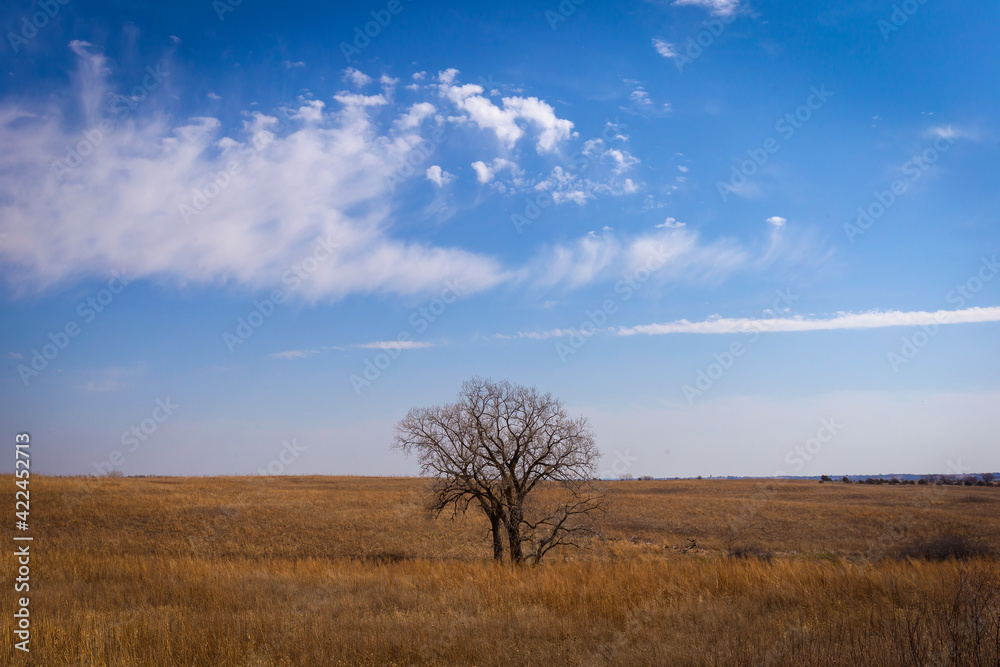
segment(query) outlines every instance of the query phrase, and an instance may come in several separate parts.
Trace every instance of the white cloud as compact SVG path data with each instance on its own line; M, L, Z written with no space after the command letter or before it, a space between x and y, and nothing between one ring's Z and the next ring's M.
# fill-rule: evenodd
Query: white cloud
M575 172L556 165L548 176L534 185L534 191L545 191L550 193L555 204L574 203L581 206L591 199L595 199L598 194L616 196L634 194L640 190L640 185L629 178L619 179L612 177L606 180L596 180L580 176ZM603 142L597 140L586 142L584 150L587 155L600 156L600 161L612 161L612 173L616 176L639 162L628 153L615 149L603 151Z
M527 276L541 288L560 287L569 289L600 280L615 281L642 273L650 273L645 280L656 286L672 283L717 284L739 273L758 273L775 265L787 265L818 256L814 243L808 236L801 239L789 234L770 234L749 245L725 237L709 241L703 240L698 232L670 217L653 230L635 236L617 237L607 234L601 236L591 233L576 241L543 249L529 266Z
M344 73L344 79L351 81L355 86L362 87L372 82L372 78L364 73L352 67L348 67Z
M979 133L968 128L964 128L953 125L943 125L939 126L934 126L930 128L924 133L926 137L935 138L939 138L951 141L958 139L964 139L976 141L980 139Z
M478 183L483 184L490 183L501 170L510 170L514 177L519 178L521 171L517 164L509 160L502 158L496 158L489 165L482 161L475 162L471 165L476 173Z
M737 185L733 185L729 183L724 184L728 192L742 198L753 199L761 197L761 188L752 179L748 179Z
M623 132L628 126L611 121L607 121L605 124L606 131L612 133L612 139L619 140L625 142L629 142L629 136Z
M624 253L622 273L632 274L653 262L656 267L652 279L654 283L661 284L668 282L718 282L739 271L754 267L755 254L732 239L722 239L706 243L701 241L699 233L683 227L665 228L633 238Z
M494 177L494 171L482 161L476 161L471 165L476 173L477 181L482 184L489 183Z
M141 367L132 368L114 367L99 370L100 377L75 387L77 389L89 392L97 392L99 393L119 391L131 388L135 385L128 381L142 371Z
M570 289L591 283L610 267L620 254L621 246L612 234L607 233L599 235L592 232L569 245L557 245L542 254L535 264L536 285L545 289L557 285Z
M934 136L946 139L952 139L961 136L961 132L953 126L938 126L931 128L929 132Z
M634 89L630 95L630 100L641 106L651 106L652 103L647 92L641 86Z
M666 323L658 323L628 327L607 327L597 330L601 333L619 336L687 334L713 335L844 330L860 330L881 328L1000 322L1000 307L986 307L952 311L947 310L932 312L917 311L907 312L890 310L882 311L875 310L863 313L840 313L830 318L807 318L799 316L794 317L765 319L749 318L723 318L714 315L705 320L694 322L684 319ZM570 336L578 332L572 329L557 328L540 332L519 332L513 335L496 334L497 338L547 339Z
M536 184L535 191L546 191L551 193L554 203L559 204L566 202L571 202L580 205L585 204L587 199L594 198L593 192L588 191L586 181L573 173L565 170L560 166L556 166L547 178Z
M451 119L472 122L482 129L492 130L506 148L511 149L526 133L517 121L527 121L539 131L536 147L539 153L554 151L558 142L572 137L574 124L568 120L558 118L549 104L535 97L502 97L502 109L482 95L483 87L476 84L452 85L458 70L447 70L439 74L441 94L452 102L456 108L467 115Z
M305 66L305 63L301 61L296 61L285 60L283 63L287 70L288 69L296 68Z
M322 121L323 117L323 110L326 106L322 101L316 100L307 101L296 111L291 114L290 117L309 123L318 123Z
M436 107L430 103L424 102L413 104L407 112L397 120L397 127L406 130L419 127L423 120L436 112Z
M674 0L673 5L678 6L695 6L705 8L715 15L722 16L730 16L736 12L740 5L740 0Z
M400 350L423 349L436 346L429 342L407 341L391 341L379 341L361 344L352 345L351 347L366 349L389 349Z
M759 332L790 332L869 329L903 326L916 326L992 322L1000 322L1000 307L976 308L951 311L943 310L934 312L916 311L907 312L894 310L882 311L876 310L860 313L839 313L832 317L822 318L808 318L800 316L787 318L757 319L753 318L719 318L696 322L681 320L668 323L621 327L615 330L618 335L626 336L639 334L656 335L679 333L708 334L725 334Z
M223 98L217 94L213 92L209 92L208 94L207 92L207 97L215 101L219 101Z
M639 160L632 155L628 151L621 149L609 149L603 155L609 157L613 163L612 169L615 174L620 174L630 169L639 163Z
M114 379L103 379L99 380L91 380L82 385L73 388L89 392L96 392L100 393L109 392L120 391L131 387L132 385L122 381Z
M522 118L534 123L537 128L541 130L538 138L537 147L539 152L549 152L555 149L556 143L571 137L574 124L568 120L557 118L553 108L545 102L533 97L524 98L520 97L502 97L505 110L509 110L518 118Z
M349 345L348 347L360 349L385 349L404 350L429 348L435 346L433 343L412 341L393 341L377 341L373 342ZM292 350L269 354L269 357L284 360L304 359L315 355L320 354L321 350L311 349L306 350ZM325 346L322 350L344 350L345 346Z
M673 229L677 229L685 227L686 223L676 221L676 219L672 217L667 217L664 222L656 226L658 228Z
M438 79L442 84L446 85L450 85L454 81L459 72L460 71L454 68L450 68L443 71L439 72Z
M454 180L455 176L449 172L445 171L438 165L433 165L427 169L425 173L428 180L429 180L437 186L442 187L453 180Z
M787 221L786 218L779 216L773 216L766 219L766 222L771 225L776 229L780 229L784 227Z
M667 246L672 263L663 280L721 279L739 269L764 264L764 260L731 239L705 243L686 230L670 229L626 240L594 235L535 253L526 266L509 268L480 253L397 237L395 185L404 177L424 175L441 186L453 177L438 157L415 170L411 159L417 148L432 144L427 118L448 122L431 103L420 102L399 109L384 96L341 92L329 106L306 98L275 113L247 112L243 127L225 131L216 118L197 117L177 122L159 111L158 94L169 97L170 90L152 91L144 107L102 137L98 145L85 147L83 132L103 117L108 97L105 60L80 42L74 45L82 64L73 84L82 113L65 102L70 96L52 95L46 104L0 106L0 214L6 236L0 244L0 275L23 294L33 294L87 277L104 277L113 269L162 284L220 286L257 290L286 286L291 269L319 252L323 259L293 295L308 301L333 301L352 294L428 295L440 291L445 280L461 280L470 294L507 282L572 287L630 270L652 249ZM515 193L548 191L554 203L583 204L601 194L621 196L641 191L642 184L630 179L593 180L557 166L541 181L528 180L515 162L497 156L474 165L478 181L509 171L511 179L493 184ZM551 137L565 137L573 125L548 114L552 108L533 98L505 98L503 109L479 98L510 121L531 118L530 126L548 123ZM629 153L594 143L616 171L632 163ZM468 103L482 88L434 86L433 91ZM67 146L89 148L81 161L65 166ZM537 141L540 150L549 145L542 130ZM484 130L492 134L496 129L485 121Z
M384 86L390 87L398 84L399 80L398 78L393 78L386 74L382 74L379 81Z
M628 151L624 149L614 148L606 148L603 140L599 138L595 138L586 141L583 145L582 153L587 156L596 157L599 162L604 163L610 163L613 173L619 175L629 170L641 162Z
M675 49L673 44L665 42L664 40L655 37L652 41L653 46L660 55L666 58L676 58L678 54Z
M604 150L605 142L600 138L593 138L584 142L582 149L582 153L587 156L598 155Z
M669 282L718 282L740 271L761 269L774 261L779 255L770 247L756 252L746 248L733 239L722 239L704 243L697 232L689 230L672 218L668 218L656 231L622 239L607 232L600 235L593 232L577 240L544 249L531 264L529 273L538 288L560 287L570 289L601 280L617 280L651 270L650 282L659 285Z
M381 94L375 95L352 94L345 92L334 95L334 99L339 102L345 107L350 108L381 106L388 104L388 100Z
M155 110L157 90L152 91L146 105L93 145L84 145L84 130L95 127L108 99L103 56L91 55L85 44L74 44L82 64L74 85L83 114L61 102L0 108L0 172L0 216L8 236L0 246L0 273L23 294L34 293L87 276L106 276L113 268L141 278L172 284L228 285L253 290L284 286L289 270L317 252L318 240L336 245L295 293L305 300L336 300L352 293L433 294L448 280L462 279L471 294L511 279L513 275L492 258L464 250L393 238L392 177L399 174L413 148L425 139L416 128L402 128L388 120L390 129L382 131L369 114L389 104L382 95L339 94L329 111L317 101L302 101L284 121L254 110L239 131L224 132L218 119L201 117L177 123ZM67 163L67 145L86 152L78 166L52 167Z
M569 336L575 333L573 329L553 329L548 331L536 332L518 332L512 335L504 334L496 334L494 338L501 339L521 339L544 340Z
M319 353L319 350L290 350L281 352L273 353L269 355L272 358L284 360L299 359L304 359Z

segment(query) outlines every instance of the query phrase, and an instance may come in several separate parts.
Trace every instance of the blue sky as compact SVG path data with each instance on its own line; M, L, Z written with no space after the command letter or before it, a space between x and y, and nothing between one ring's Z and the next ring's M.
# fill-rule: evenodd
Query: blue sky
M450 401L468 376L505 378L553 392L591 420L605 456L601 473L668 476L977 471L998 469L1000 295L996 171L1000 7L984 4L853 2L838 4L720 0L498 4L185 2L161 6L74 1L4 5L0 109L1 425L3 433L32 432L36 471L80 475L117 468L129 474L411 474L416 465L388 451L393 425L410 407Z

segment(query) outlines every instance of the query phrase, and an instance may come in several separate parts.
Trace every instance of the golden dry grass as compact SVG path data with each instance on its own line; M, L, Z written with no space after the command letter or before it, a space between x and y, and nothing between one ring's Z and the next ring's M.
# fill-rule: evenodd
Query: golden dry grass
M480 517L433 519L421 508L427 481L413 479L316 477L87 479L33 477L32 482L32 654L17 665L599 665L1000 664L1000 566L995 559L931 562L884 558L915 539L942 534L978 535L987 546L1000 545L1000 488L842 485L798 482L714 481L615 482L605 485L615 510L606 518L606 540L585 551L562 551L537 568L495 566ZM728 558L731 547L753 545L776 555L770 560ZM1 597L6 636L11 637L12 592ZM8 548L2 564L5 581L15 566Z

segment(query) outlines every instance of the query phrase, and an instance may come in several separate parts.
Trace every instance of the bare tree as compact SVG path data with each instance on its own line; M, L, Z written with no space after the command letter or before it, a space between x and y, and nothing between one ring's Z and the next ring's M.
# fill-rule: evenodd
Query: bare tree
M463 513L475 503L489 520L495 559L503 560L504 537L511 562L538 561L552 549L562 546L583 546L583 538L597 535L595 519L604 509L604 497L597 493L593 483L599 454L586 418L570 419L561 402L549 394L539 394L536 389L503 382L474 378L464 383L456 404L413 409L397 425L393 448L417 456L422 474L436 479L430 508L439 513L451 508L454 514Z

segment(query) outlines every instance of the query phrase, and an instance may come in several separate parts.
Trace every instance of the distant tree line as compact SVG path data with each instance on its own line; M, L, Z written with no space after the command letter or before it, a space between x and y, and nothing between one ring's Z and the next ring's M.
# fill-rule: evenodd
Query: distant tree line
M885 478L881 477L872 477L852 479L848 476L843 476L840 481L844 483L870 484L877 485L887 484L894 485L941 485L964 486L1000 486L1000 482L994 473L983 473L979 475L972 474L964 475L926 475L916 480L912 479L900 479L896 477ZM821 475L820 483L835 481L829 475Z

